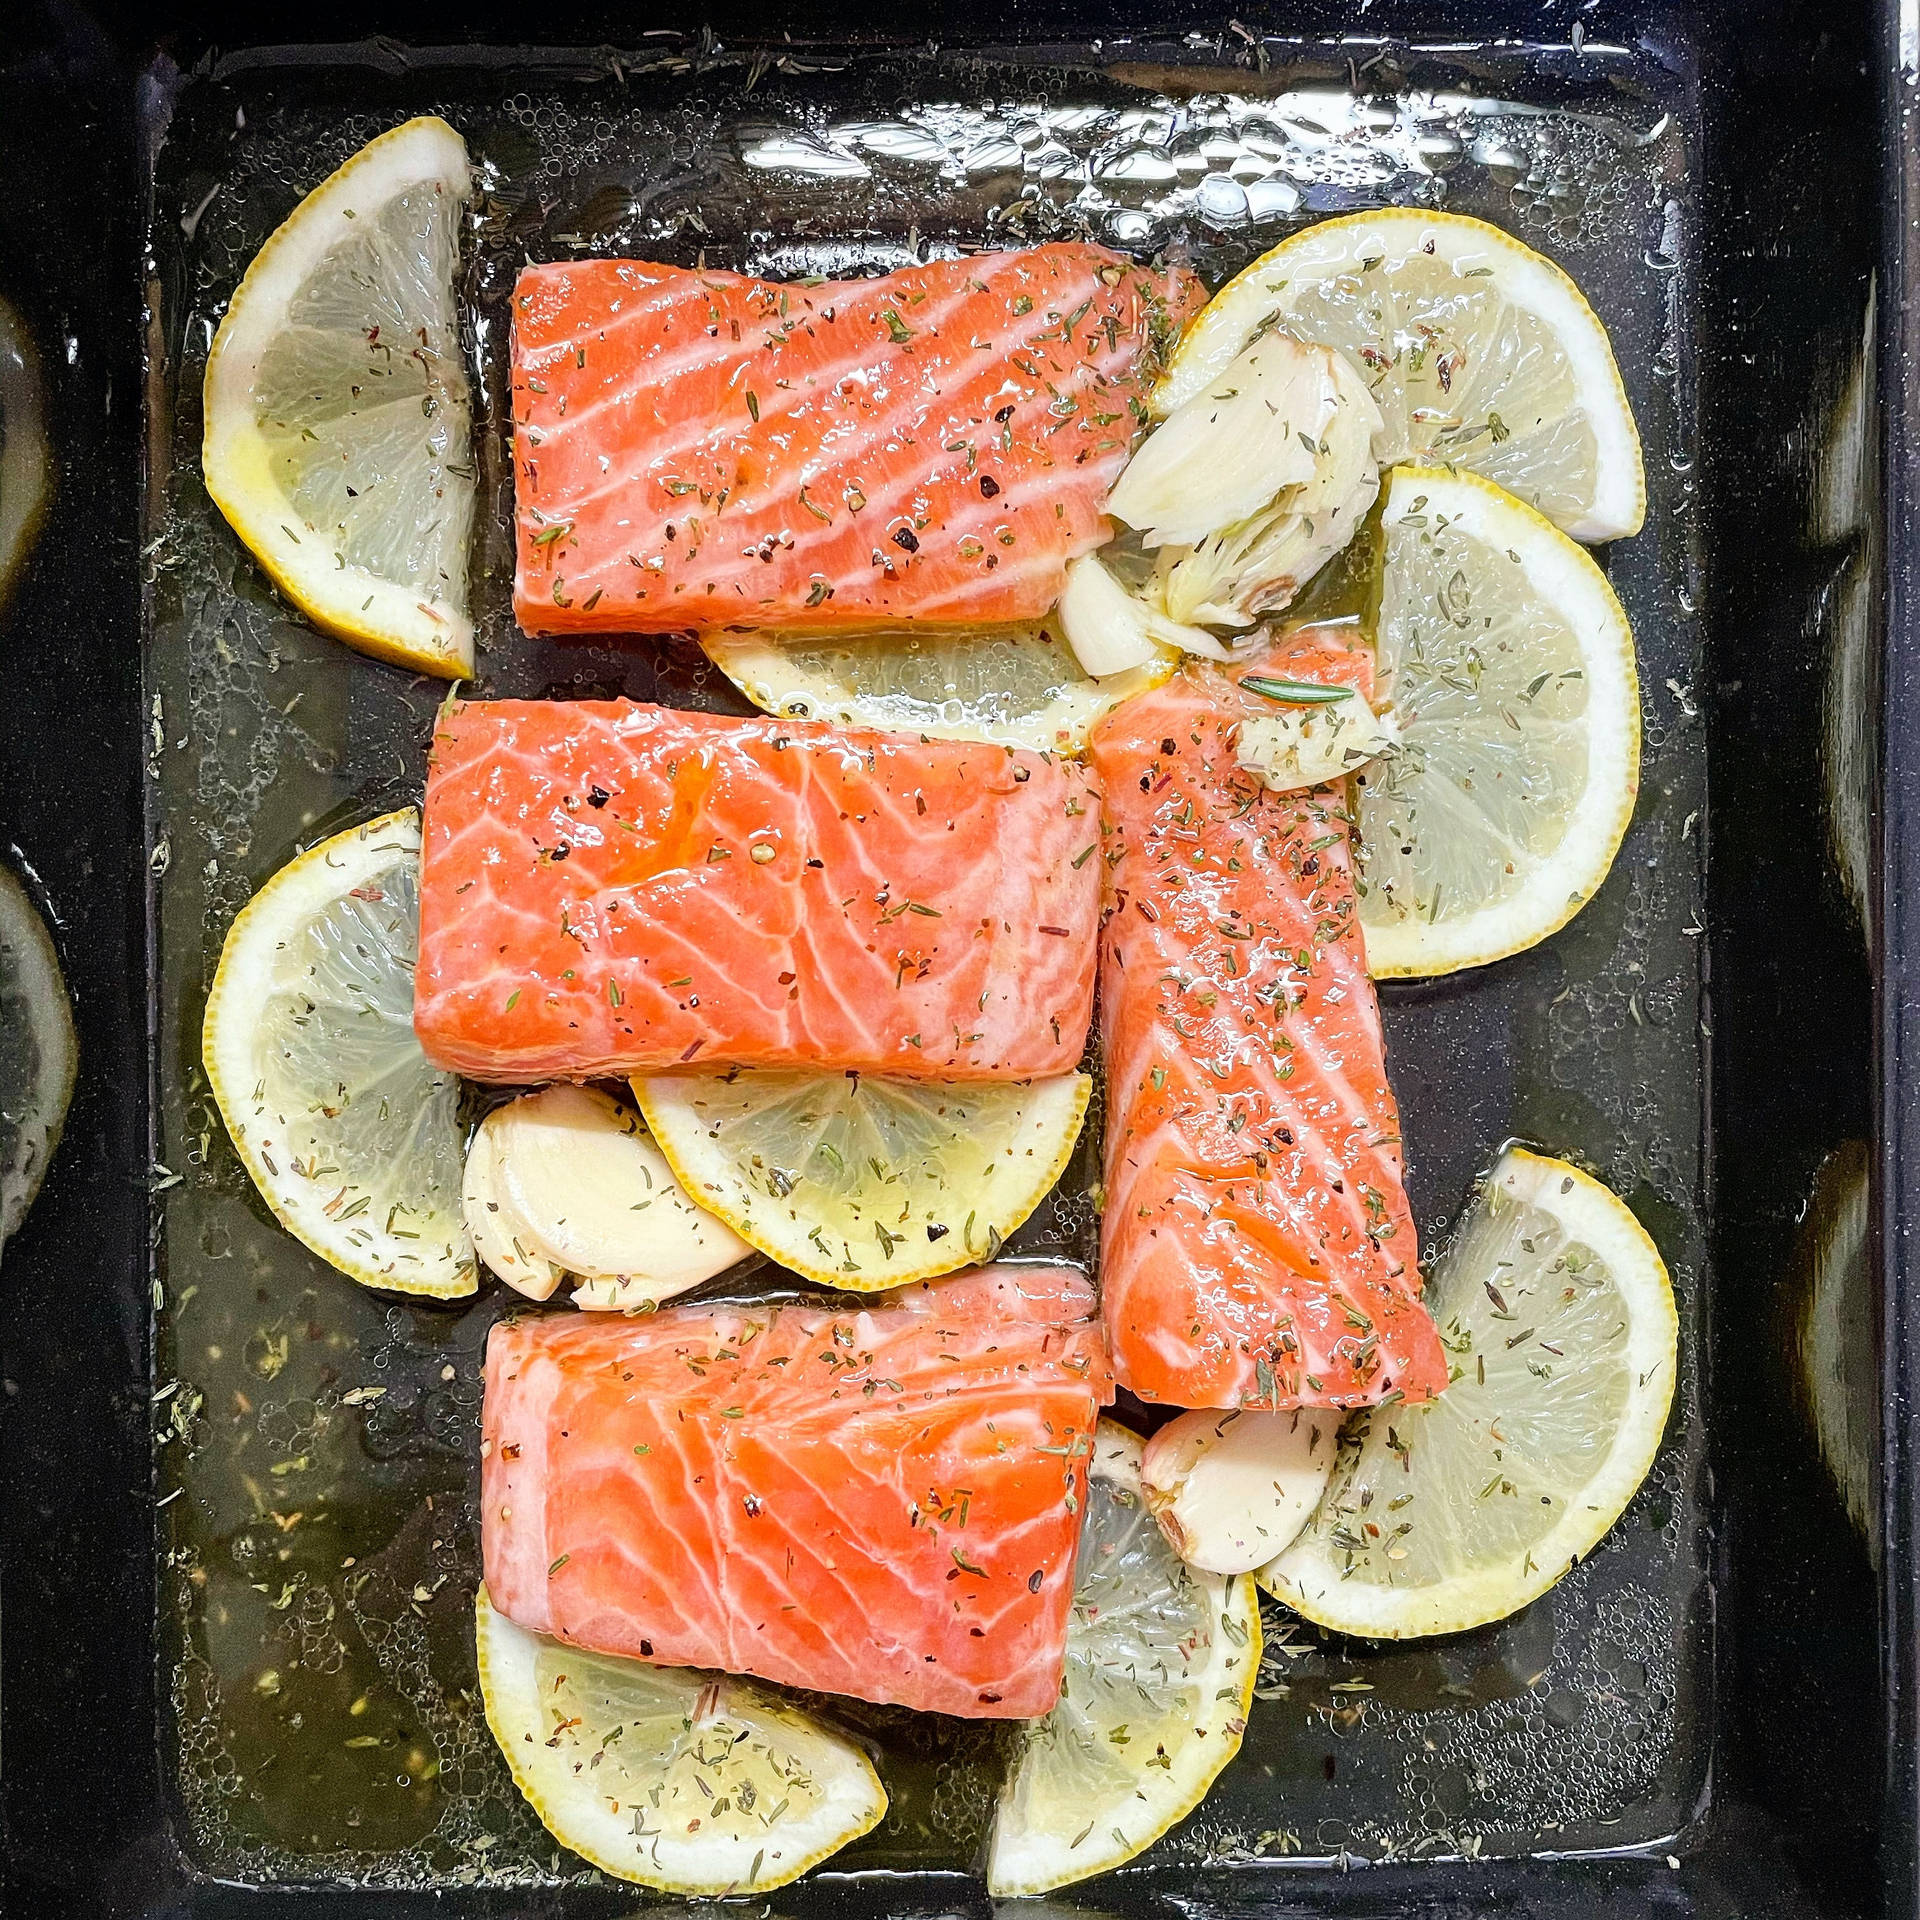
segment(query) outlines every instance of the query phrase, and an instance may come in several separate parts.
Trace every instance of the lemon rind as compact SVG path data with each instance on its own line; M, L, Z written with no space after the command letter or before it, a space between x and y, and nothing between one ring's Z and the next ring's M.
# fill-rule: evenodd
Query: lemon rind
M1461 469L1397 467L1388 484L1384 518L1389 530L1396 520L1396 500L1445 492L1448 521L1496 548L1527 551L1530 581L1562 612L1580 643L1587 682L1588 784L1559 848L1513 895L1460 920L1370 919L1365 896L1360 903L1369 971L1376 978L1429 977L1493 963L1536 946L1565 926L1598 891L1614 865L1637 802L1641 752L1639 685L1632 632L1618 598L1590 555L1535 509L1481 476Z
M1603 1465L1568 1501L1566 1512L1551 1533L1497 1565L1422 1588L1399 1589L1344 1577L1336 1556L1314 1528L1254 1577L1275 1598L1316 1625L1357 1637L1390 1641L1458 1633L1509 1617L1538 1599L1587 1557L1619 1520L1655 1462L1668 1423L1677 1381L1678 1315L1666 1266L1653 1242L1632 1212L1609 1188L1567 1162L1511 1147L1493 1171L1489 1187L1555 1215L1573 1236L1604 1258L1630 1308L1629 1337L1624 1360L1631 1384L1628 1407Z
M268 1167L250 1134L247 1103L234 1092L255 1078L250 1044L255 1026L245 990L265 978L283 929L302 907L322 904L391 865L397 835L402 856L417 854L421 842L418 810L408 808L389 813L316 844L275 873L254 895L229 928L206 1003L202 1026L202 1056L209 1083L234 1148L257 1190L283 1228L331 1266L369 1288L437 1299L467 1298L478 1289L478 1272L471 1255L443 1278L409 1278L352 1254L307 1217L312 1210L294 1205L285 1176ZM455 1221L454 1243L466 1240L464 1225Z
M981 1264L986 1255L955 1233L929 1245L917 1260L854 1274L822 1261L807 1231L815 1226L829 1239L840 1230L827 1220L804 1220L792 1205L785 1215L761 1214L750 1199L742 1204L740 1183L732 1177L721 1154L709 1159L698 1151L706 1130L685 1105L680 1090L700 1083L704 1075L633 1076L630 1084L650 1133L687 1196L719 1219L748 1244L784 1268L807 1279L845 1291L881 1292ZM991 1218L976 1220L975 1235L1007 1239L1025 1222L1066 1170L1083 1128L1091 1097L1091 1077L1079 1072L1030 1082L1037 1092L1071 1081L1070 1114L1057 1120L1059 1139L1051 1158L1033 1163L1038 1170L1004 1209L996 1193Z
M509 1706L531 1707L531 1687L508 1667L524 1660L530 1668L541 1639L495 1610L483 1582L476 1594L476 1653L485 1719L522 1795L554 1838L594 1866L624 1882L690 1898L768 1892L791 1883L875 1827L885 1815L888 1803L884 1788L868 1757L850 1742L785 1704L770 1702L785 1725L799 1727L848 1766L850 1780L867 1788L866 1804L839 1828L835 1837L769 1872L742 1878L696 1880L667 1873L650 1874L598 1844L553 1808L538 1775L525 1765L520 1751L529 1728L527 1714L510 1715ZM742 1701L757 1709L757 1690L746 1683L729 1681L731 1708L739 1718ZM615 1656L582 1654L586 1658L611 1661ZM698 1843L675 1841L676 1851Z
M209 352L204 387L203 471L209 494L281 592L322 629L362 651L403 667L454 679L472 675L474 625L468 616L359 567L340 564L337 550L318 536L306 544L286 524L296 515L273 476L268 448L253 419L251 395L259 364L307 271L323 256L348 216L425 181L451 181L463 202L470 190L470 164L463 140L438 116L417 116L369 142L305 197L262 247L235 290Z
M1215 1635L1215 1658L1199 1684L1215 1701L1236 1663L1244 1665L1238 1696L1215 1738L1208 1728L1198 1764L1164 1808L1155 1809L1151 1830L1118 1846L1112 1845L1112 1823L1095 1814L1090 1821L1103 1848L1088 1854L1059 1834L1037 1842L1030 1833L1017 1836L1021 1854L1018 1866L1001 1858L1001 1814L996 1816L988 1867L988 1892L994 1899L1039 1895L1120 1868L1154 1845L1202 1804L1218 1777L1240 1750L1257 1683L1263 1644L1257 1592L1251 1575L1217 1576L1194 1572L1191 1577L1221 1585L1220 1615L1236 1619L1246 1643L1233 1645L1224 1629ZM1096 1433L1092 1472L1127 1479L1138 1488L1142 1441L1119 1422L1102 1418ZM1010 1806L1018 1774L1012 1770L1002 1790L1000 1809ZM1051 1866L1037 1864L1029 1855L1053 1859ZM1067 1852L1073 1857L1063 1868L1059 1857Z
M1466 215L1390 207L1315 223L1270 250L1224 286L1189 324L1150 402L1157 419L1194 395L1233 360L1285 290L1269 284L1281 266L1289 283L1341 272L1363 258L1360 241L1406 235L1409 242L1391 255L1400 259L1430 239L1437 257L1450 262L1484 253L1493 256L1502 295L1545 320L1567 351L1574 389L1594 432L1598 461L1596 495L1585 513L1563 529L1575 539L1591 544L1636 534L1644 523L1647 498L1643 450L1607 332L1576 283L1556 263L1497 226ZM1597 404L1599 394L1611 399L1610 407Z

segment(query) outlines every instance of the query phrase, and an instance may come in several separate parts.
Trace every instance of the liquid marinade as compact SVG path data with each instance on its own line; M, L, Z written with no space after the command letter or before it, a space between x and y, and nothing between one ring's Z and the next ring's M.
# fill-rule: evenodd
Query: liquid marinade
M1649 457L1648 529L1603 560L1635 626L1646 712L1641 804L1614 873L1592 906L1543 947L1484 972L1381 994L1422 1245L1431 1251L1503 1140L1518 1135L1586 1163L1626 1198L1661 1244L1682 1303L1681 1388L1668 1447L1603 1551L1519 1617L1445 1642L1379 1649L1327 1638L1269 1606L1261 1696L1238 1759L1154 1861L1421 1857L1656 1846L1688 1820L1706 1780L1707 1574L1696 1363L1704 1240L1701 1198L1704 725L1697 715L1691 356L1694 110L1686 79L1604 45L1409 57L1366 46L1260 49L1232 34L1139 56L1113 46L1072 68L964 55L736 54L659 37L630 58L384 80L332 67L250 71L185 87L156 167L153 476L148 534L151 862L159 933L155 1420L163 1638L183 1839L202 1868L225 1877L375 1884L555 1882L573 1870L514 1788L481 1717L472 1658L480 1361L488 1325L516 1299L494 1283L457 1307L409 1306L357 1289L276 1227L225 1142L198 1059L203 993L232 913L296 849L329 830L418 799L437 685L368 663L289 616L220 522L199 481L200 384L213 327L248 259L301 195L365 140L410 113L443 111L467 138L478 172L463 275L482 502L474 558L480 695L615 695L740 710L731 688L687 642L539 643L512 628L506 295L522 260L621 253L785 276L886 269L938 250L1084 234L1143 255L1175 250L1215 286L1308 219L1385 203L1443 207L1493 220L1566 266L1609 328ZM833 1867L968 1869L981 1855L1005 1737L992 1728L825 1700L818 1709L876 1743L892 1807ZM1010 1251L1094 1260L1097 1108L1070 1170Z

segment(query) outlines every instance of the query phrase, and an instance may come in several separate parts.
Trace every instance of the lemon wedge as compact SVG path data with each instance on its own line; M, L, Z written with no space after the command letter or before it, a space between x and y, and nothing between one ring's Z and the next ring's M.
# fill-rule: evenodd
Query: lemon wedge
M24 889L9 871L0 867L0 1246L14 1233L34 1200L59 1139L75 1081L78 1048L67 990L50 934Z
M1061 1699L1047 1717L1025 1725L997 1806L988 1864L988 1891L997 1898L1036 1894L1116 1868L1136 1856L1195 1808L1241 1744L1260 1660L1261 1632L1254 1580L1201 1573L1181 1563L1148 1510L1141 1483L1142 1443L1128 1430L1104 1420L1095 1432Z
M732 1677L595 1654L527 1632L494 1610L483 1585L475 1603L478 1667L487 1721L521 1791L556 1840L612 1876L686 1897L716 1897L769 1890L789 1883L877 1824L888 1805L880 1781L860 1748L761 1688Z
M1474 474L1400 467L1392 474L1382 518L1377 641L1380 689L1399 733L1399 742L1355 775L1353 785L1361 855L1360 904L1370 969L1378 977L1436 974L1491 962L1539 943L1571 918L1605 880L1630 820L1639 785L1640 711L1633 637L1618 601L1591 556L1532 509Z
M474 640L466 603L467 552L475 495L468 381L460 351L453 283L470 170L464 142L442 119L414 119L369 143L302 201L256 256L233 297L213 343L206 372L203 465L209 493L282 592L321 627L362 650L416 670L456 678L472 673Z
M1451 1385L1433 1402L1375 1408L1348 1421L1331 1483L1307 1531L1258 1576L1276 1597L1315 1623L1347 1634L1388 1640L1454 1633L1506 1617L1532 1602L1588 1555L1621 1515L1651 1467L1667 1422L1676 1380L1677 1313L1667 1272L1654 1245L1623 1201L1572 1165L1514 1147L1495 1166L1430 1280L1426 1296L1450 1356Z
M273 876L235 920L226 938L204 1015L202 1059L234 1148L280 1223L322 1258L366 1286L439 1298L467 1296L476 1289L476 1265L462 1217L462 1146L458 1080L427 1062L413 1034L412 988L417 942L419 818L408 808L318 843Z
M1064 1171L1082 1127L1092 1087L1087 1075L1076 1073L1027 1082L916 1081L871 1075L739 1069L710 1074L642 1077L632 1083L649 1130L687 1196L772 1260L809 1279L854 1292L879 1290L991 1261Z
M1081 670L1071 649L1047 627L982 631L902 629L836 639L786 638L777 634L718 632L702 636L702 645L716 665L755 704L773 715L946 739L984 740L995 744L1071 753L1083 751L1091 727L1121 702L1170 678L1178 657L1166 653L1146 665L1096 678Z
M1155 413L1166 416L1216 379L1257 335L1271 328L1342 352L1364 376L1386 423L1380 462L1445 463L1478 471L1528 502L1577 539L1594 543L1636 533L1644 521L1646 490L1640 441L1606 331L1572 280L1552 262L1492 225L1463 216L1410 209L1384 209L1313 224L1270 251L1222 289L1188 327L1154 398Z

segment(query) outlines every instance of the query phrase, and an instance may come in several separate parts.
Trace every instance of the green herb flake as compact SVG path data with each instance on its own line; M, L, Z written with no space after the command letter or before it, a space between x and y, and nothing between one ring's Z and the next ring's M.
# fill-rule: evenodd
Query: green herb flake
M1305 705L1325 705L1352 698L1353 688L1255 675L1249 675L1239 683L1247 691L1283 703Z

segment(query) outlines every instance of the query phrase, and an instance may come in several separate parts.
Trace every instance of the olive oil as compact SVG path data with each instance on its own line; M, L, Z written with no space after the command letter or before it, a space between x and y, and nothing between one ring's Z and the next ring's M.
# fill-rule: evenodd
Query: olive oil
M1216 285L1308 219L1383 202L1445 207L1495 220L1567 266L1610 328L1649 457L1649 527L1608 561L1637 633L1648 706L1641 806L1602 894L1553 941L1495 969L1382 993L1422 1244L1435 1244L1503 1140L1519 1135L1590 1166L1628 1199L1658 1240L1681 1292L1683 1380L1671 1444L1605 1549L1516 1620L1440 1644L1379 1649L1329 1640L1269 1607L1269 1652L1244 1748L1200 1811L1149 1858L1318 1860L1599 1849L1651 1844L1685 1824L1705 1783L1708 1622L1697 1360L1704 1239L1699 1151L1707 1048L1696 910L1704 859L1700 636L1693 612L1691 345L1695 102L1625 51L1501 47L1407 65L1376 46L1248 50L1232 37L1043 66L935 52L829 61L654 38L635 56L412 74L377 113L357 104L365 75L306 66L189 83L157 160L149 684L157 981L158 1160L183 1177L156 1196L154 1437L163 1627L183 1844L204 1871L242 1880L551 1886L584 1874L521 1803L480 1715L472 1648L480 1365L488 1326L517 1300L492 1283L471 1303L441 1307L380 1298L327 1268L274 1225L224 1140L197 1058L203 995L227 924L255 886L321 833L418 799L438 690L318 636L267 591L199 484L199 389L211 327L253 253L302 192L365 139L410 112L441 111L466 135L479 171L463 274L482 504L473 552L480 694L630 697L735 709L738 697L689 642L533 642L512 626L506 296L521 260L622 253L790 276L884 269L935 251L1074 235L1185 259ZM980 1861L1003 1754L994 1728L818 1701L875 1750L893 1808L834 1868L970 1870ZM1072 1167L1009 1252L1098 1261L1098 1103ZM1327 581L1320 610L1367 618L1350 585Z

